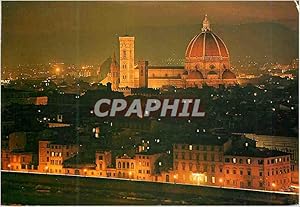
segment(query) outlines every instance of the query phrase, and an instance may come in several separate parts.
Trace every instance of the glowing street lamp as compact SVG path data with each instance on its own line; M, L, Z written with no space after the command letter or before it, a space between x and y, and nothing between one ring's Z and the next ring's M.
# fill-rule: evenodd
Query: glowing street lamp
M130 170L129 175L129 179L133 178L132 177L132 172Z
M177 181L178 175L176 173L173 177L174 179L174 184L176 184L176 179Z
M45 166L45 171L47 172L49 168L48 166Z
M223 185L223 179L221 178L220 177L219 182L221 186L220 187L224 186Z

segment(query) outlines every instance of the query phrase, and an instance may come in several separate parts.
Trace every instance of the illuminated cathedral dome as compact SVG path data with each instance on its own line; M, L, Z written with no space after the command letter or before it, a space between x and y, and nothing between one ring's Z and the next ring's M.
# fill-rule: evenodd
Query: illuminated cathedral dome
M210 28L210 24L207 18L207 15L205 15L205 20L204 18L202 32L196 35L189 43L187 47L185 55L186 59L193 58L214 57L227 58L229 57L229 53L227 48L225 44L222 39L212 32Z

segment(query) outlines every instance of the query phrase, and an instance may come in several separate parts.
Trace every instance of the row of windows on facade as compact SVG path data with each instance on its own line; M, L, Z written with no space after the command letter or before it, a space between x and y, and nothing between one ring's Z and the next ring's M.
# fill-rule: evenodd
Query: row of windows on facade
M203 159L201 159L201 155L200 153L194 154L196 153L189 153L188 156L189 160L193 160L193 158L196 160L202 160L207 161L207 155L205 152L203 155ZM215 161L215 154L211 153L213 154L210 154L210 161ZM186 159L187 156L185 155L188 153L182 152L181 155L181 159ZM179 153L176 153L175 151L174 155L175 159L179 159ZM218 157L218 161L221 162L222 162L222 157L221 153Z
M190 151L194 150L209 151L207 150L213 151L215 150L222 151L223 147L222 146L206 145L181 145L181 149L184 150L190 150ZM179 144L175 144L174 147L175 149L179 149L180 147L180 145Z
M62 165L62 161L60 160L50 160L50 164L53 165ZM49 162L48 159L47 161Z
M29 164L28 165L24 164L22 164L21 167L21 169L30 169L37 170L38 168L38 166Z
M51 152L51 155L49 156L54 157L56 156L57 157L62 157L62 153L60 152ZM66 152L66 156L69 156L69 152ZM47 154L49 154L49 151L47 151Z
M269 159L267 161L267 164L272 164L289 161L289 157L285 158L285 157L281 158ZM237 163L237 158L231 158L233 159L227 158L225 158L225 162L227 163L231 162L235 164ZM252 162L250 158L247 158L246 161L247 164L251 164ZM257 160L258 164L264 164L264 160ZM243 164L243 159L239 159L239 164Z
M141 174L150 174L150 170L138 170L138 173Z
M180 78L182 76L179 74L178 74L175 76L173 75L169 77L174 77ZM164 77L168 77L170 76L166 73L164 76ZM155 72L154 74L153 72L152 77L156 77ZM158 77L162 77L163 76L158 76Z
M267 173L268 176L277 174L276 175L280 174L289 173L289 167L285 167L287 168L276 169L272 169L271 173L271 175L269 170ZM210 168L211 173L215 173L215 166L213 165L211 165ZM204 172L208 172L208 165L203 165L203 170ZM186 165L185 163L181 163L181 168L182 170L186 170ZM191 171L192 171L194 165L191 163L190 162L188 170ZM247 175L250 176L251 176L251 169L248 169L247 171ZM232 172L232 174L237 174L237 170L235 169L233 169ZM196 165L197 172L198 171L200 171L200 165ZM178 164L176 161L175 166L175 170L178 170ZM240 175L244 175L244 171L242 170L239 171ZM226 174L230 174L230 170L228 169L226 169ZM263 176L263 172L261 170L259 173L259 176ZM223 171L223 169L221 168L219 168L219 172L222 173Z
M56 149L60 149L64 148L69 149L69 145L62 145L64 146L60 145L53 145L47 144L47 148Z
M122 165L121 162L118 162L118 166L117 164L119 170L120 168L127 169L125 168L129 169L131 169L129 168L134 169L134 163L131 163L131 164L128 162L122 162Z
M54 170L50 168L49 171L51 173L55 173L53 172L57 173L61 173L62 172L60 168L59 170L57 169Z

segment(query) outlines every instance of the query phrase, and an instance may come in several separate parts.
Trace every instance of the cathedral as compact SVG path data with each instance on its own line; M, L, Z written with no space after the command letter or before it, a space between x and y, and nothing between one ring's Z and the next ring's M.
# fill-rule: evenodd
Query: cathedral
M142 87L155 88L161 88L165 86L174 86L180 88L197 87L201 87L205 84L209 86L219 87L221 85L225 85L225 86L237 84L237 79L235 74L230 69L230 57L228 49L223 40L212 31L210 25L210 24L206 14L203 22L203 26L199 34L194 36L187 45L185 55L185 66L152 66L148 64L148 61L139 61L136 63L134 59L134 37L127 36L119 37L120 51L120 59L118 64L114 54L111 65L110 71L105 79L101 83L106 84L110 81L113 90L121 90L127 88L138 88Z

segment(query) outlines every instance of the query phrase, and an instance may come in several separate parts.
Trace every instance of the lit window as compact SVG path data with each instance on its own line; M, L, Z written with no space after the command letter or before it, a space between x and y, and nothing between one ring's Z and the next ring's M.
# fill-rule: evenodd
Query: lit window
M236 161L236 158L233 158L232 161L234 163L236 163L237 159Z
M212 177L212 183L215 183L215 177Z
M245 146L248 147L248 143L246 141Z
M192 145L189 145L189 150L192 150L193 149Z
M275 160L275 163L279 162L278 161L277 157Z
M247 160L247 164L251 164L251 159L249 157Z

